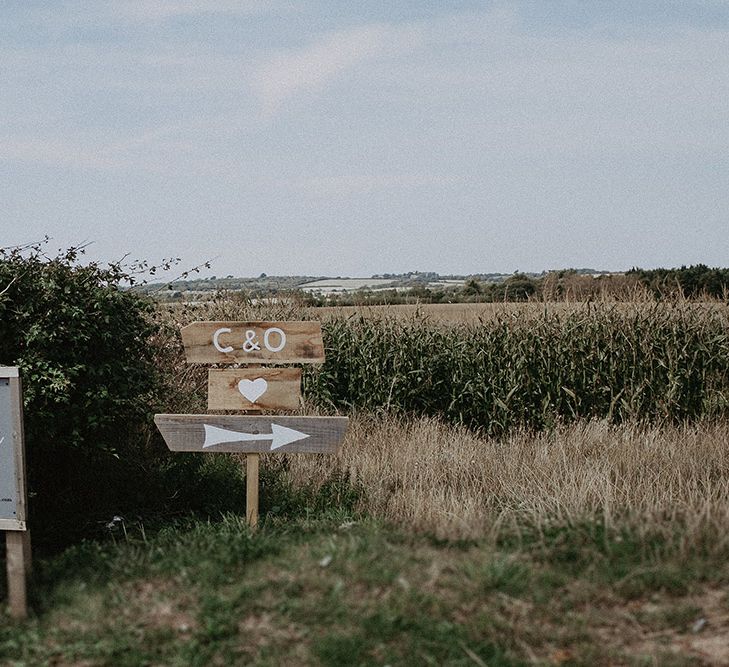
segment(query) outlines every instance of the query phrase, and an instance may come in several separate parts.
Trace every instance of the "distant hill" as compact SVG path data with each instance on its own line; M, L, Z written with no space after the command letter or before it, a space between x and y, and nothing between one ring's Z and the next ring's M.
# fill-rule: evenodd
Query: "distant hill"
M149 283L135 287L139 291L150 294L163 301L190 300L209 297L211 293L222 291L245 292L250 298L264 298L294 291L300 291L307 294L322 297L360 292L376 293L381 292L406 292L412 290L459 290L469 281L487 284L502 283L517 274L491 273L442 275L435 272L411 271L413 272L376 274L368 278L357 277L305 276L270 276L264 273L256 277L235 277L231 275L224 277L189 278L168 283ZM569 269L571 273L581 275L599 275L603 273L592 269ZM548 272L518 274L533 280L543 278Z

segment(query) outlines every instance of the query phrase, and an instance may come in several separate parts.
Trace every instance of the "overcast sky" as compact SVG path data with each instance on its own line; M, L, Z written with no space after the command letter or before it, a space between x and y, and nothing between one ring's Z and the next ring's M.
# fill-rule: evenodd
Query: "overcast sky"
M260 274L366 275L413 270L464 273L582 267L612 270L698 263L729 266L729 4L726 0L485 2L439 1L113 0L63 1L2 0L0 7L0 246L52 237L54 248L91 240L90 259L182 257L185 267L213 258L210 274L246 276Z

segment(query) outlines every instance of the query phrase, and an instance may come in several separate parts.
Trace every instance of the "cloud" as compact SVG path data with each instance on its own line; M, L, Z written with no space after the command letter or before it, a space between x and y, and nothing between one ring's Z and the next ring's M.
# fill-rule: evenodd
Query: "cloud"
M117 0L107 5L109 15L117 17L123 20L136 22L155 21L161 21L176 18L221 14L236 15L258 14L271 10L273 3L269 0Z
M457 184L460 178L452 175L448 176L424 173L383 173L366 175L358 174L348 174L332 176L324 176L302 177L276 181L275 185L312 197L328 199L334 197L343 198L386 190L399 190L425 188L437 188Z
M157 26L171 20L185 20L189 23L202 18L220 16L255 16L274 12L279 16L294 6L286 0L98 0L94 2L82 2L78 0L67 0L47 5L28 7L23 13L16 16L15 27L25 29L43 28L57 32L70 29L111 26L140 27Z
M279 52L260 65L251 77L251 84L266 113L273 113L287 100L299 94L320 92L345 72L364 63L414 51L422 42L422 33L418 27L407 27L398 28L381 24L371 24L325 34L302 49Z
M356 152L364 175L383 169L387 174L428 172L446 159L456 172L475 172L490 160L531 158L534 164L577 154L621 155L700 154L715 156L729 146L728 116L724 102L729 92L729 34L726 30L644 26L621 29L528 29L515 11L499 11L447 15L409 23L373 23L310 36L303 46L277 51L247 43L197 51L179 39L158 50L141 41L115 50L93 44L0 49L7 89L17 91L0 101L6 139L5 158L87 167L159 169L176 155L228 171L257 162L260 151L234 151L230 146L255 144L280 166L298 158L312 180L290 186L301 191L348 194L385 188L398 178L338 177ZM269 3L214 0L207 2L127 0L113 6L137 18L200 12L249 11ZM266 130L269 117L299 98L321 97L325 104L289 118L276 131L293 146L282 153ZM352 119L361 114L362 126L339 123L337 149L327 150L315 137L338 120L326 102L346 100ZM365 151L360 133L369 132Z
M119 162L111 156L106 148L96 147L88 143L72 140L52 138L18 137L7 136L0 138L0 150L3 160L7 160L48 165L78 168L99 169L109 169L119 166Z
M161 173L169 172L171 162L199 152L199 146L179 136L184 127L169 126L123 137L113 136L107 133L78 131L60 136L53 136L47 133L34 135L22 134L0 136L0 161L41 164L49 166L87 170L109 171L130 170ZM221 167L219 160L214 166Z

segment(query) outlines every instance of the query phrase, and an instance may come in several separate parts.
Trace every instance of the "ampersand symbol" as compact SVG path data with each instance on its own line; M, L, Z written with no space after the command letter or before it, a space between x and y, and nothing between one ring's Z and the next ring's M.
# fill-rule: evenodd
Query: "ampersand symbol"
M256 340L255 330L246 330L246 339L243 344L242 349L246 352L251 352L255 350L260 350L260 344Z

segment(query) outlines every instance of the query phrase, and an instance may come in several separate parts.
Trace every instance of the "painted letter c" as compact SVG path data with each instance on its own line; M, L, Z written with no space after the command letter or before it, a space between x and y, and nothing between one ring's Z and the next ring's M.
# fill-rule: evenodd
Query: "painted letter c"
M220 335L224 333L230 333L232 329L228 328L221 328L216 330L213 336L213 342L214 346L219 352L224 353L228 353L232 352L234 348L231 346L221 347L219 340Z

